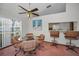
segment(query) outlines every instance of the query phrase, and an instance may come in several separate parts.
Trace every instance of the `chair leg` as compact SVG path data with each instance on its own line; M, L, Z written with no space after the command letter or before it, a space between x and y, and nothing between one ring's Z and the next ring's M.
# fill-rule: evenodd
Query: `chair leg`
M40 49L45 47L40 44L37 45L39 46L35 47L40 50L42 50Z
M75 46L71 46L71 39L70 41L70 45L66 47L68 48L65 50L71 50L75 52L75 53L79 53L76 51L75 50Z
M75 50L75 47L70 46L72 47L67 47L66 51L67 50L71 50L75 52L75 53L79 53Z
M27 54L27 56L32 56L36 54L36 52L32 51L27 51L25 52L24 50L24 56L26 52Z
M57 47L56 41L54 36L54 42L52 43L52 47L53 46Z
M17 55L20 51L22 49L18 48L20 49L15 53L15 56L17 56Z
M30 51L25 51L22 49L24 56L26 52L27 54L28 52L27 56L37 55L36 54L36 52L37 46L34 50Z
M37 53L33 51L29 51L29 55L32 56L36 54Z

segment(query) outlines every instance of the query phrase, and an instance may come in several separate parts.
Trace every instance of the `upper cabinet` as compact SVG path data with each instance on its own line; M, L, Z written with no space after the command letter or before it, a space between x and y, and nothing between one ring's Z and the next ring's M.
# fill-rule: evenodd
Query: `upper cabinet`
M61 23L50 23L48 24L49 30L53 30L60 31L73 31L77 30L77 22L63 22Z

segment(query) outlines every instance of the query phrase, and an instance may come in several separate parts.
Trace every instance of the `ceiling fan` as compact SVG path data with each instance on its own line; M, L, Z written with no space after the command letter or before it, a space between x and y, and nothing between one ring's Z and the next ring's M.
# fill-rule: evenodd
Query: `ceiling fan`
M19 14L26 14L27 12L27 14L30 19L31 15L33 15L38 16L40 15L33 12L38 11L38 8L33 8L35 9L30 10L30 2L29 5L29 9L27 9L25 8L20 5L18 6L26 12L20 12Z

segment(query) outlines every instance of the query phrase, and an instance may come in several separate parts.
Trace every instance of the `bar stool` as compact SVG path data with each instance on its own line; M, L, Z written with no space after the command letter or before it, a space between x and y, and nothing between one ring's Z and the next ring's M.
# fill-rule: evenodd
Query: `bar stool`
M59 31L50 31L50 36L54 38L53 45L56 46L57 46L56 39L57 38L59 38Z
M73 44L72 41L73 40L78 40L78 37L79 33L78 35L79 32L75 31L70 31L63 33L65 34L65 38L69 40L69 45L66 47L68 47L67 50L69 50L69 49L77 53L77 51L75 51L75 46L71 45Z

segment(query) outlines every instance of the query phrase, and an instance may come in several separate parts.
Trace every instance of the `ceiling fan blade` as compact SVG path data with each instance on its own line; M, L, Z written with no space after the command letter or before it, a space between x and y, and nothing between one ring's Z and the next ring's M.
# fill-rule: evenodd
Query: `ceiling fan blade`
M25 14L27 12L21 12L18 14Z
M39 14L33 13L31 14L38 16L39 16Z
M38 8L34 8L36 9L32 9L31 12L38 11Z
M52 5L49 5L45 8L49 8L53 6Z
M20 5L19 6L19 7L26 11L29 11Z

